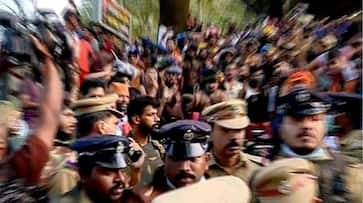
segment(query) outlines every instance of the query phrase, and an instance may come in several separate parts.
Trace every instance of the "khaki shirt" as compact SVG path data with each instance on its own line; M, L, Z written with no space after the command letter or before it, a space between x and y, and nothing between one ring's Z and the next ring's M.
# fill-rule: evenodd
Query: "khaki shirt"
M348 158L345 159L344 156L340 155L334 154L330 151L328 149L324 149L326 153L322 156L309 161L314 163L318 172L320 188L323 187L331 187L335 184L334 177L329 178L331 179L328 183L324 183L323 179L327 179L330 177L322 177L325 176L331 176L337 175L341 175L342 180L344 184L347 194L349 200L354 203L358 203L362 202L363 178L363 165L359 163L350 163ZM339 199L342 199L341 195L336 195L331 192L331 194L326 194L321 197L325 202L329 201L333 203L343 201ZM340 170L335 167L337 160L338 155L342 160L342 158L348 162L344 164L344 170ZM290 158L286 154L280 153L276 159ZM328 198L328 200L324 200L324 198ZM333 189L329 189L330 191Z
M214 155L213 155L211 160L209 163L209 168L206 174L210 177L215 177L229 175L235 176L240 178L247 183L256 170L265 165L263 163L263 158L247 154L241 152L241 158L239 163L233 168L231 173L227 171L231 171L231 169L227 170L217 162Z
M84 189L83 189L79 186L77 186L71 191L67 193L61 197L54 197L51 202L58 203L94 203L88 196L85 191ZM128 190L125 190L120 200L120 202L125 203L143 203L141 199L135 195L132 191Z
M77 184L80 178L79 177L77 169L75 165L77 160L77 156L76 152L72 151L68 153L61 153L55 150L54 150L49 153L50 158L48 162L44 168L42 172L42 181L48 185L50 194L55 195L61 195L72 190Z
M77 203L75 202L82 203L92 203L92 202L88 196L87 196L86 192L79 187L76 187L71 191L67 193L61 198L56 202L63 203Z

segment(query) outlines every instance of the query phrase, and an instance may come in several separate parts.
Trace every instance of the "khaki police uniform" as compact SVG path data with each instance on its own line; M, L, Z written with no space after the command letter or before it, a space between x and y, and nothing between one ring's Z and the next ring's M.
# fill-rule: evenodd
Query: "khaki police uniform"
M84 163L87 165L93 165L98 166L104 168L104 170L108 170L112 171L120 169L127 169L131 160L129 154L129 148L127 147L130 143L128 139L125 137L106 135L101 135L97 136L90 136L82 138L78 140L70 146L72 149L78 152L78 161L83 157L84 161L78 163ZM60 197L55 197L52 202L69 203L94 203L88 195L85 188L82 184L86 184L80 180L75 188L74 188L69 192ZM125 203L142 203L141 199L130 190L126 188L121 195L120 202ZM127 188L127 182L124 182L124 183ZM78 166L82 169L82 164Z
M160 130L160 135L166 139L165 144L166 151L165 152L165 156L171 157L175 160L183 160L204 155L207 149L207 142L211 129L210 125L206 123L198 121L188 120L181 120L162 126ZM136 192L145 203L149 203L155 198L160 195L170 191L176 189L176 188L167 178L165 174L164 167L160 167L155 173L153 177L153 181L148 185L142 188L136 189Z
M83 189L79 186L78 186L68 193L65 194L62 198L58 199L54 199L54 203L94 203L88 196L85 191L84 189ZM123 192L122 200L121 198L120 202L123 203L143 203L132 191L128 190L127 190Z
M341 153L346 156L349 157L352 163L356 162L357 163L362 163L363 159L363 131L361 130L354 130L352 131L346 135L340 143L341 149Z
M92 203L92 202L89 198L84 190L82 190L80 186L78 186L71 191L65 194L66 195L59 200L57 201L60 203L73 203L77 202L82 203Z
M72 190L76 186L79 179L78 173L76 165L77 161L76 162L77 157L75 152L62 153L55 149L50 152L50 159L47 164L43 172L43 179L47 182L51 194L63 194ZM72 108L75 112L77 116L81 116L102 111L109 111L119 118L123 114L115 109L115 103L119 97L115 94L111 94L104 97L92 98L81 99L72 104Z
M224 176L222 177L212 178L203 182L182 188L178 189L162 195L153 200L152 203L184 203L188 202L209 203L246 203L250 201L250 192L248 186L243 181L238 178L231 176Z
M312 162L316 167L319 185L319 197L324 202L334 203L351 202L357 203L362 201L362 197L363 181L362 177L363 171L363 166L350 158L338 153L334 153L324 146L314 150L321 150L318 154L314 156L311 155L299 156ZM299 117L309 116L324 113L327 111L329 106L317 95L309 90L302 88L294 89L287 95L282 98L283 106L281 113L286 116ZM277 158L278 159L298 157L299 155L294 154L286 150L287 145L282 145L281 149Z
M207 121L215 125L218 125L230 129L243 129L247 127L250 122L246 112L247 105L245 101L236 99L226 101L207 107L202 113L202 118ZM235 167L231 168L226 168L218 163L215 156L213 155L209 165L209 169L207 173L210 177L214 177L228 175L232 175L238 177L247 182L255 170L266 164L266 161L261 157L251 155L241 152L240 161Z
M259 169L251 181L251 189L253 190L254 198L261 203L306 203L321 202L321 200L316 197L318 190L318 186L315 168L313 164L307 160L296 158L292 158L288 159L284 159L272 162L269 166Z
M61 195L68 192L76 186L79 180L79 176L76 168L77 156L75 152L71 151L65 153L65 152L58 151L56 146L56 149L52 150L49 155L49 160L43 170L42 175L42 179L47 185L49 189L49 193L53 195Z
M116 102L118 99L118 95L116 94L110 94L103 97L87 98L78 100L72 104L71 108L75 111L77 117L92 113L103 111L108 111L112 113L116 116L118 117L122 117L123 115L122 113L117 110L116 109Z
M241 152L241 157L240 161L237 165L232 168L230 168L226 169L217 162L214 155L212 155L212 158L209 164L209 168L207 172L208 176L212 177L216 177L230 175L237 177L238 177L244 181L247 182L249 181L255 171L265 165L262 163L264 163L263 158L251 155L244 153Z
M333 203L340 202L349 202L358 203L362 202L363 178L363 168L362 164L356 163L352 163L349 161L350 159L343 155L337 154L332 152L328 149L324 147L324 154L321 156L313 159L309 159L314 165L316 169L319 180L319 197L325 202ZM292 157L282 152L280 152L276 159L292 158Z

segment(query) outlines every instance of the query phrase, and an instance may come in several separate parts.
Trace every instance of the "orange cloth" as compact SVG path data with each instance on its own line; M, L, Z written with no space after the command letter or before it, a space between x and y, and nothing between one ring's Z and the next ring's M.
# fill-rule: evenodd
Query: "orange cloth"
M93 51L89 42L83 39L81 39L80 42L80 49L79 58L78 62L80 67L80 80L81 84L82 84L86 75L90 73L89 57L92 55L93 55Z
M113 82L111 85L113 91L119 95L125 96L129 96L129 86L125 84L117 82Z
M178 49L175 49L172 53L172 55L171 53L172 57L174 57L177 63L181 63L182 61L182 56Z
M288 78L286 82L287 87L287 91L291 90L296 84L300 84L304 85L308 88L312 88L315 84L315 79L313 75L310 71L298 71L296 72L291 74Z

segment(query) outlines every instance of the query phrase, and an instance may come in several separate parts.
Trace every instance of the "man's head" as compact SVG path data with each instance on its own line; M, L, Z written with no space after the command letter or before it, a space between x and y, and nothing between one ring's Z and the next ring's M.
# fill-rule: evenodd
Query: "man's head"
M89 79L84 81L80 89L82 94L83 99L84 98L101 97L105 96L105 83L103 80L99 79Z
M116 82L112 82L114 83L111 83L111 87L114 93L115 92L119 96L118 100L116 102L116 106L117 110L121 112L125 112L126 114L127 108L127 107L130 101L129 86L125 84Z
M284 115L280 130L280 136L284 142L286 144L297 153L302 154L307 154L320 147L323 143L323 139L326 133L325 118L325 114L327 110L327 104L324 103L322 99L315 94L309 91L308 89L301 88L292 91L282 99L284 103Z
M158 81L158 70L154 67L148 67L145 72L144 80L153 80Z
M74 111L69 107L68 106L64 106L60 116L60 119L59 130L67 135L68 135L71 137L74 135L77 128L77 119L76 119Z
M330 34L321 39L317 41L317 44L315 48L317 51L317 53L322 53L330 49L334 48L337 44L337 39L334 35Z
M173 40L175 39L168 39L167 42L167 47L168 51L172 52L173 51L177 48L176 45L175 41Z
M191 58L192 58L192 59L196 57L198 49L198 46L194 44L191 44L189 48L187 50L186 55Z
M237 65L235 64L231 64L227 66L225 70L225 73L226 79L230 81L231 80L237 79L236 78L238 73L237 69Z
M264 73L262 69L250 69L250 71L249 86L252 88L258 88L262 86L263 81L264 77Z
M151 97L147 96L142 96L144 97L138 97L131 101L129 105L127 110L128 120L133 127L138 129L141 132L145 134L149 134L152 130L158 127L160 120L159 116L158 115L158 109L159 105L157 101Z
M72 108L74 109L78 120L78 133L80 137L97 134L116 134L118 121L124 114L123 114L115 109L118 96L116 95L109 95L104 97L83 99L79 100L73 104Z
M87 195L95 202L119 202L125 189L129 186L129 179L130 181L129 171L130 157L128 156L129 148L129 142L127 138L123 137L108 135L104 135L102 136L96 136L81 138L71 145L72 149L78 152L78 169L81 180L82 187L85 189Z
M249 67L253 69L253 68L257 68L261 66L262 60L262 59L261 55L257 54L256 54L254 55L253 55L247 58L245 62Z
M249 66L245 65L246 64L241 64L239 68L239 74L240 80L244 81L245 80L249 78L250 74L249 70Z
M217 90L219 85L218 82L217 78L217 74L214 70L210 70L203 74L202 86L203 85L205 89L205 90L208 94L213 93Z
M207 143L211 129L211 128L207 123L191 120L180 120L178 121L164 125L160 130L161 136L166 139L165 175L170 182L177 188L199 182L203 178L204 174L208 168L209 155L207 152Z
M249 125L249 119L246 114L247 114L246 107L246 102L242 100L231 100L219 103L206 108L202 113L202 118L203 118L210 123L213 124L213 129L211 135L211 139L213 146L213 152L217 155L221 157L230 157L235 156L240 154L244 141L245 132L245 128Z
M139 57L139 51L135 48L131 48L133 49L129 50L128 55L129 63L133 65L136 65L138 63Z
M165 72L165 82L166 86L171 87L175 85L179 84L180 81L182 76L182 69L177 65L172 65L168 67Z
M68 10L64 13L63 18L66 24L67 28L73 31L77 29L79 26L79 19L77 13L75 11L68 9L70 10Z

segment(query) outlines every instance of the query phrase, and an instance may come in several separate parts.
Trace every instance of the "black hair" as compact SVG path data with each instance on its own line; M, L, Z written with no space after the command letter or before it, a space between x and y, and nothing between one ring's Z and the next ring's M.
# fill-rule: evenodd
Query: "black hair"
M113 76L112 76L109 82L110 85L112 82L116 82L125 83L125 78L129 79L127 80L132 80L132 76L128 74L120 72L118 72Z
M155 108L159 108L159 104L156 99L153 98L149 96L143 96L141 97L136 97L135 99L131 100L128 106L127 112L128 116L128 120L131 124L133 122L132 119L133 116L138 115L142 115L144 111L144 110L147 106L151 106Z
M89 90L93 88L97 88L99 87L105 89L106 89L105 86L105 81L102 79L86 79L83 83L80 88L81 93L83 96L88 94Z
M86 136L91 132L94 127L94 124L98 121L103 120L112 116L113 115L111 112L107 111L99 111L101 112L96 112L87 114L77 117L78 122L77 127L78 133L78 137L82 137Z
M139 89L138 89L134 87L129 87L130 100L134 100L134 99L142 96L142 95Z
M68 21L72 18L70 17L75 17L79 22L79 18L77 14L77 13L69 9L69 10L66 11L63 16L64 21Z

